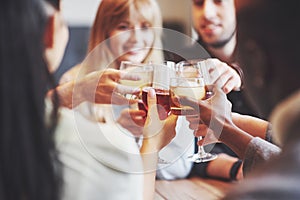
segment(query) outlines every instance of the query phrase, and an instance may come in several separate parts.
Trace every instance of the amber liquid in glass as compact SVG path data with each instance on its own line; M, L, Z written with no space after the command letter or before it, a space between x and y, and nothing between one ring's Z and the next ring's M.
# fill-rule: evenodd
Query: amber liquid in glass
M155 90L157 101L157 107L159 115L159 118L162 120L166 119L170 111L170 97L169 90L159 89L156 88ZM147 114L148 107L147 100L147 98L149 87L145 87L142 91L142 102L138 102L138 106L140 110L144 110Z

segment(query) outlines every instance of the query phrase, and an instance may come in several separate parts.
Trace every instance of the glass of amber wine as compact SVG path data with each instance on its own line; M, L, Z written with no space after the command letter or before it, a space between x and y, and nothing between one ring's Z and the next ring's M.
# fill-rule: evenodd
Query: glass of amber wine
M144 110L146 113L148 110L147 97L149 89L152 88L155 90L157 102L157 109L159 116L160 120L164 120L169 116L170 112L170 92L169 94L170 79L171 77L175 77L175 63L171 61L163 61L165 62L157 63L152 62L148 63L151 64L154 70L153 77L152 87L144 87L142 90L142 102L138 104L140 110ZM171 162L164 159L159 156L158 161L159 164L170 164Z
M170 61L165 61L161 63L152 63L154 62L149 63L153 66L154 71L152 87L155 91L157 100L157 107L160 119L163 120L167 118L169 114L170 110L170 106L169 99L170 97L169 92L170 78L175 76L175 71L174 69L175 63ZM148 108L147 101L147 95L150 87L144 87L142 90L142 101L139 105L139 109L147 112Z

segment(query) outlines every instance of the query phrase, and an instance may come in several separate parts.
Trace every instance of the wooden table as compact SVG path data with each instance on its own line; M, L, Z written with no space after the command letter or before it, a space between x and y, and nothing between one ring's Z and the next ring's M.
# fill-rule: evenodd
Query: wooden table
M158 200L166 199L175 200L188 200L193 199L202 200L200 199L207 200L214 200L219 199L225 195L225 192L229 190L235 183L226 182L212 179L205 179L197 177L192 177L194 178L170 181L160 180L156 181L156 190L155 199Z

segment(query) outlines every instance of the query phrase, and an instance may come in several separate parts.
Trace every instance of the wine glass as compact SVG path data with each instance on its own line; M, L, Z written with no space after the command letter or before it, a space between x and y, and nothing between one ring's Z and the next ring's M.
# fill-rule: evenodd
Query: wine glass
M179 77L193 78L202 77L200 72L198 63L201 61L203 61L203 59L195 59L193 60L187 60L181 61L177 63L175 68L176 72L176 76Z
M153 76L153 67L149 64L138 63L134 63L129 61L122 61L120 66L120 70L127 73L130 73L130 75L138 77L138 80L130 80L120 79L120 84L123 85L138 88L140 89L140 93L138 95L134 94L125 94L126 99L141 99L141 92L143 88L143 87L152 86Z
M157 107L160 119L163 120L167 118L170 111L169 96L169 84L170 78L175 76L175 63L171 61L165 61L161 63L156 63L150 62L154 70L152 87L155 91L157 99ZM150 87L144 87L142 90L142 100L141 104L139 101L139 109L144 111L147 112L148 108L147 101L147 97Z
M195 116L199 115L199 110L196 110L188 106L181 105L177 98L184 97L188 97L199 100L206 100L212 96L212 87L207 87L207 86L203 77L185 78L187 77L178 77L171 80L170 86L171 96L171 112L176 115L195 115ZM189 160L198 163L202 162L206 162L217 158L216 154L207 153L201 144L198 148L198 152L188 157ZM203 140L202 136L198 136L197 140ZM197 76L199 75L194 75Z

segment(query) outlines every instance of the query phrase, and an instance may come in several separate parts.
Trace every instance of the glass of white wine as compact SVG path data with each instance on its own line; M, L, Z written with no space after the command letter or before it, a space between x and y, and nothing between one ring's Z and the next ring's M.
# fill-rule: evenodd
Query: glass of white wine
M199 62L204 60L202 59L197 59L193 60L187 60L181 61L177 63L175 68L176 70L176 76L179 77L193 78L202 77L201 72L199 68Z
M138 63L134 63L129 61L122 61L120 66L120 70L133 76L138 77L138 79L136 80L120 80L120 84L140 89L140 94L136 95L137 94L125 94L126 99L141 99L141 93L143 88L152 86L153 76L153 66L149 64Z
M183 105L178 100L183 97L186 97L198 100L205 100L210 97L210 91L207 91L204 80L203 78L194 78L178 77L176 78L172 78L170 82L171 109L171 113L177 115L191 116L193 115L198 116L200 111L193 108L189 106ZM188 157L189 160L196 163L205 162L215 159L217 155L205 152L203 145L198 146L198 152ZM197 140L202 140L201 135Z

